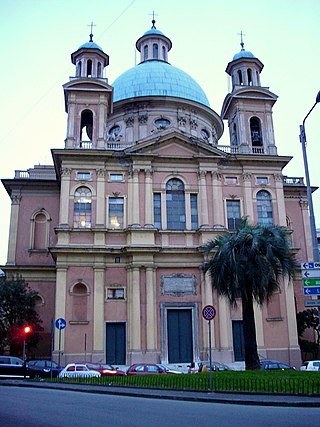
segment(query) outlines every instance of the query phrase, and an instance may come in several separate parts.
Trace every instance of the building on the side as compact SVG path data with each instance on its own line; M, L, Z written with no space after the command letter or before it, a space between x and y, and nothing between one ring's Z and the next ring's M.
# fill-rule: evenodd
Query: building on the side
M66 319L66 328L59 334L56 328L54 355L64 364L74 360L88 359L122 365L143 361L159 362L176 364L208 359L209 342L208 323L202 316L202 308L209 304L215 306L217 314L211 328L212 357L219 362L231 363L244 361L241 304L236 310L213 292L208 277L204 277L202 267L204 260L202 245L224 233L233 231L243 215L253 223L282 225L288 228L294 250L301 261L312 258L312 250L306 188L301 177L287 177L284 170L292 157L279 155L275 140L272 112L277 96L261 83L262 62L243 47L227 65L226 72L230 76L232 89L226 96L220 114L211 109L206 94L189 75L168 62L172 41L156 28L154 20L152 27L137 40L136 47L140 54L140 63L122 74L111 85L104 75L110 58L91 38L70 56L76 72L63 87L67 120L65 145L63 149L52 149L53 166L39 165L26 171L17 170L13 179L2 179L3 184L12 202L7 264L1 267L6 274L20 273L39 294L37 309L44 323L43 341L37 355L49 355L51 320ZM296 279L283 285L267 306L255 308L259 355L275 358L298 366L301 360L296 324L296 311L303 309L305 299L298 271ZM229 131L230 145L219 145L224 130L224 119Z

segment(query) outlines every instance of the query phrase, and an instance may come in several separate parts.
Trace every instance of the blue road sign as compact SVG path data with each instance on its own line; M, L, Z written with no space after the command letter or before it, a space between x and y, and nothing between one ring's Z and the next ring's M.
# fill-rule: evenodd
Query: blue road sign
M215 317L216 313L216 312L215 308L211 305L207 305L203 308L202 312L203 318L207 320L211 320Z
M308 288L304 288L304 295L320 295L320 287L306 287Z
M304 269L309 269L320 268L320 262L303 262L305 263L301 263L301 268Z
M55 324L56 328L60 330L65 329L66 327L66 320L62 318L58 318L57 320L56 318Z

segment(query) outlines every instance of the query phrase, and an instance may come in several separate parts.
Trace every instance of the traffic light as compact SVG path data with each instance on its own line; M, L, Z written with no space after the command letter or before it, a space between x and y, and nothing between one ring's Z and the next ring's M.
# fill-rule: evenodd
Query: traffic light
M25 326L23 329L24 334L27 335L31 332L31 327L29 326Z

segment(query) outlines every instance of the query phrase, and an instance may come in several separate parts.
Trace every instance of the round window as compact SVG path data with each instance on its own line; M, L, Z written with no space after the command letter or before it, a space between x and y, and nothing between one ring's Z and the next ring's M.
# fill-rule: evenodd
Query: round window
M209 136L209 132L205 129L202 129L201 131L201 135L203 139L208 140L209 140L210 134Z
M158 129L163 129L169 126L170 125L170 121L167 119L162 118L160 119L155 120L155 124Z
M108 134L109 138L109 140L116 140L116 139L120 132L120 126L116 125L117 126L114 126L110 129Z

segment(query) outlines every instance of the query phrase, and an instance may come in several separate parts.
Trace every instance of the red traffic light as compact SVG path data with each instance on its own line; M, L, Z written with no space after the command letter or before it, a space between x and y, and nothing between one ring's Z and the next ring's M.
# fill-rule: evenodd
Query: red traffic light
M25 334L29 334L31 331L31 327L29 326L25 326L23 329L23 330Z

